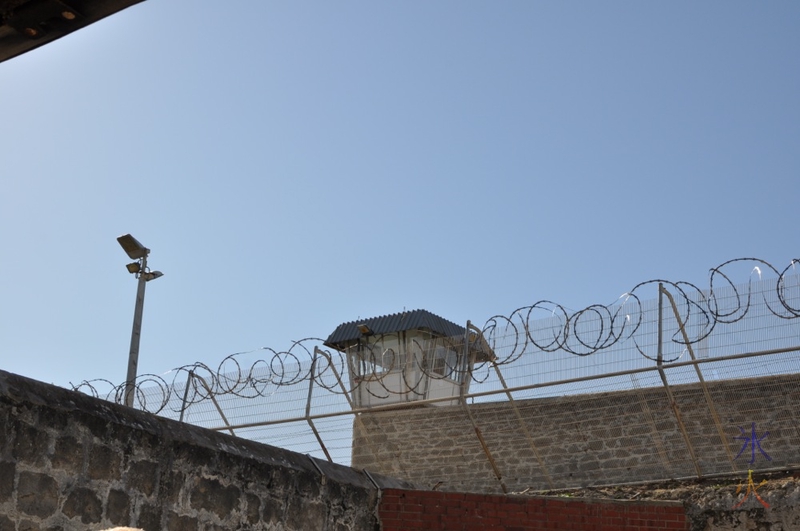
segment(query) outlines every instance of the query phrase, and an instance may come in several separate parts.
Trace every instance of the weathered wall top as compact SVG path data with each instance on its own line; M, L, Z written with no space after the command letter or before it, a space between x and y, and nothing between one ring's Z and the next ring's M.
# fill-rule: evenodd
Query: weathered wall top
M133 526L147 530L266 529L373 530L377 524L378 490L372 480L382 488L409 488L409 484L315 459L300 454L169 420L85 395L0 371L0 530L35 529L103 529L115 526Z

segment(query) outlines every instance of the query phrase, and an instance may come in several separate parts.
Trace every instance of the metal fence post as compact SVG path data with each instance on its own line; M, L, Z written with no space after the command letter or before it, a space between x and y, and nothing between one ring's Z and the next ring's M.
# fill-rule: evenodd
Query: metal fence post
M663 366L663 294L665 291L662 283L659 283L658 313L657 364L658 371L666 392L669 403L674 414L696 472L698 478L703 478L702 473L692 444L682 418L678 404L675 400L671 389L668 383Z
M471 323L467 321L464 340L465 344L464 349L466 358L468 362L468 371L464 379L461 384L459 401L466 413L473 427L479 442L501 487L502 491L507 494L508 490L503 480L496 462L493 457L481 431L476 422L469 407L466 402L465 394L467 378L472 378L473 367L475 359L475 355L470 353L469 344L469 338Z
M323 356L331 369L348 404L353 415L355 423L361 431L366 442L367 447L377 462L381 462L370 438L360 412L355 412L356 408L352 398L346 388L342 378L335 366L329 354L315 345L314 352L314 360L318 354ZM352 444L353 450L355 446L355 431L353 431ZM352 448L351 453L352 456Z
M700 367L695 356L693 348L685 328L685 324L681 321L678 309L674 299L667 289L660 286L660 290L667 296L670 302L677 322L678 322L684 342L692 360L698 379L703 390L704 396L721 442L725 450L734 472L737 471L734 458L723 429L709 390L704 378Z
M305 411L306 413L305 419L309 425L328 461L333 463L333 461L322 439L311 418L311 404L313 392L313 388L315 379L315 372L317 359L316 350L311 363L307 402Z

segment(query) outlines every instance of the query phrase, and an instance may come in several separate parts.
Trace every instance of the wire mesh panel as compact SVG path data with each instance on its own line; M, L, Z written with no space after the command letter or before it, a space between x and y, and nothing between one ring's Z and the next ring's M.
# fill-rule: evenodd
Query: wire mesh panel
M168 417L415 482L422 487L479 492L514 492L744 473L748 471L800 467L800 456L795 450L800 428L800 282L793 263L782 272L759 260L734 260L712 270L706 290L681 282L652 281L639 284L613 304L571 312L548 300L488 320L480 330L468 324L464 337L425 342L416 337L413 345L402 345L402 335L373 339L357 360L377 361L369 372L353 371L354 363L316 338L295 342L286 352L268 349L228 356L215 371L202 364L173 370L171 382L151 374L137 380L137 405ZM122 384L105 394L121 403ZM439 381L450 386L447 393L432 393ZM90 381L78 387L102 395ZM415 401L398 401L381 389ZM749 280L734 285L737 272Z

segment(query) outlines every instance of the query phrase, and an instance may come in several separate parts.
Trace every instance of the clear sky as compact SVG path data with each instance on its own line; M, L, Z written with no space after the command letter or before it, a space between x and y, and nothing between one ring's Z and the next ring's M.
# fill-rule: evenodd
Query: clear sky
M783 268L800 253L796 241L800 170L800 1L623 2L459 1L249 1L148 0L53 43L0 64L0 183L0 369L62 385L100 377L121 383L125 377L136 286L116 237L129 232L151 249L150 266L166 274L147 286L139 372L156 374L199 361L215 367L227 354L267 347L280 350L305 337L326 337L341 322L422 307L462 325L468 318L476 323L546 298L573 309L611 301L641 281L656 278L707 283L708 269L734 257L756 256Z

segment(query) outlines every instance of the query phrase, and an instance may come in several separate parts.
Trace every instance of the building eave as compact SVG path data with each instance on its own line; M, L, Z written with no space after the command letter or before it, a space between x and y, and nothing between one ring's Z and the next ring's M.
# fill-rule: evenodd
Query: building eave
M0 0L0 63L54 41L144 0Z

